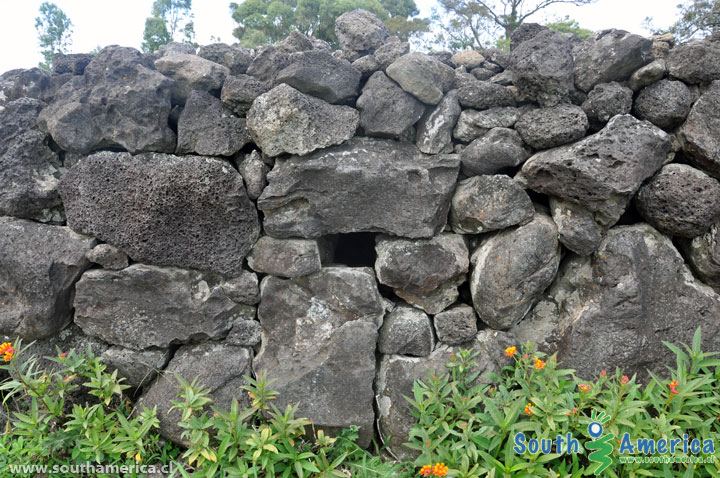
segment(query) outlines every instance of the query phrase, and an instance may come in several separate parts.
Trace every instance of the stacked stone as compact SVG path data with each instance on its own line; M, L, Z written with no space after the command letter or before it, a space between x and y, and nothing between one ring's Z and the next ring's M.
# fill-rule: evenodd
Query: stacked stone
M669 364L660 341L688 342L701 325L706 349L720 349L720 344L720 249L720 135L720 44L706 40L676 46L667 36L651 40L619 30L600 31L585 41L535 25L522 25L513 35L510 53L494 50L425 54L392 37L381 21L363 10L342 14L335 27L340 49L295 32L282 42L252 50L218 43L198 49L173 43L152 54L110 45L95 55L67 55L56 59L56 71L12 70L0 78L0 335L36 340L35 353L53 355L56 348L92 349L137 389L145 406L158 406L162 435L180 443L177 410L167 414L177 390L173 374L203 382L220 408L243 395L244 376L266 372L280 394L279 405L299 403L298 413L330 432L352 425L360 425L360 444L369 445L375 426L399 459L411 456L403 444L413 420L406 400L416 379L444 371L443 364L460 348L474 349L482 374L507 365L504 348L532 341L587 377L618 366L643 378Z

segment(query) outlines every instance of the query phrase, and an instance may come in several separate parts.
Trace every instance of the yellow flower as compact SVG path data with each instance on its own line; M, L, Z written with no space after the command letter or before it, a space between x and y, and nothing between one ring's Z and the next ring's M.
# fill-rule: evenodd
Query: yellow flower
M422 476L430 476L432 473L432 466L430 465L427 465L423 466L419 473Z
M541 370L545 368L546 366L546 362L543 361L536 357L535 360L534 366L536 369Z
M142 458L140 452L137 452L135 456L135 460L137 463L141 463L142 462Z
M505 355L509 357L513 356L516 352L516 347L514 346L512 346L505 349Z
M533 415L532 408L531 410L532 404L533 403L528 403L525 408L524 413L527 415Z
M436 463L436 464L433 468L433 474L436 476L441 477L446 476L448 471L448 467L443 463Z
M5 362L9 362L11 361L13 357L15 352L13 347L11 343L5 342L0 345L0 355L4 355L4 360Z

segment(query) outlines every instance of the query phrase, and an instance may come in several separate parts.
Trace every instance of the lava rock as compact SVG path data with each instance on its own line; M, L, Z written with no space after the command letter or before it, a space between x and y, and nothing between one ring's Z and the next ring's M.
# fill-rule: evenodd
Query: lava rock
M269 276L263 279L261 286L261 300L258 314L265 338L253 367L256 373L266 373L269 379L274 379L273 388L279 392L277 407L284 409L286 404L298 404L297 416L307 417L317 429L333 432L355 425L360 427L358 444L363 447L369 445L373 432L373 381L375 373L375 351L378 334L377 330L384 311L383 303L371 269L332 267L307 277L284 280Z
M234 320L232 328L225 341L228 344L250 347L254 347L258 345L262 342L262 328L259 322L253 319L243 319Z
M504 231L484 240L472 255L473 269L470 284L474 307L481 321L494 329L507 330L524 318L556 276L559 266L561 253L557 229L551 218L543 214L536 214L534 219L528 224Z
M720 241L718 235L720 230L719 223L714 223L707 232L692 239L683 241L680 244L684 252L688 262L701 280L710 285L716 287L720 286Z
M247 114L247 126L254 141L267 156L276 156L283 153L304 155L315 150L342 143L353 136L359 123L359 114L355 109L345 106L332 105L322 100L306 95L287 85L282 84L256 98Z
M64 328L72 320L72 300L75 282L90 265L85 255L96 243L94 239L76 234L66 227L45 225L30 221L0 216L0 334L23 337L30 340L52 336Z
M450 222L454 232L462 234L477 234L500 229L529 222L534 217L534 210L532 202L526 192L512 179L505 175L484 175L472 177L459 182L452 199L450 214Z
M345 60L336 59L329 52L312 50L298 53L292 55L289 65L280 71L274 80L278 83L285 83L306 94L320 98L331 103L345 103L357 97L361 74Z
M444 151L448 148L452 146L452 132L456 124L461 113L461 108L458 101L457 90L450 90L435 108L428 109L418 123L417 128L416 144L419 150L428 154L436 154Z
M57 74L64 74L68 73L74 75L82 75L85 69L92 59L94 57L90 54L83 53L77 54L65 54L59 52L54 53L52 62L53 72Z
M720 179L720 139L716 133L720 128L720 81L715 81L694 104L686 121L679 131L679 136L684 151L692 163L715 177Z
M650 85L663 78L667 72L666 62L662 59L657 59L652 62L635 71L630 78L629 85L633 91L638 91L645 87Z
M264 163L260 154L257 150L253 150L250 154L245 155L244 159L237 164L239 172L243 178L248 197L252 200L256 200L262 193L267 183L267 174L269 170L268 166Z
M342 49L359 52L370 52L370 53L384 44L389 36L389 30L380 19L371 13L363 10L354 10L342 14L335 20L335 33Z
M107 365L110 372L117 370L119 376L125 379L125 384L135 388L142 387L149 384L168 363L170 358L170 354L168 349L151 349L139 351L132 350L119 347L110 347L99 355L100 359Z
M453 307L434 316L434 326L439 341L446 344L453 345L457 345L469 342L477 335L477 318L473 308L464 304Z
M482 110L499 107L511 106L515 106L515 99L511 91L506 87L486 81L473 81L468 84L463 86L458 89L458 99L463 108L472 108L478 110Z
M253 305L258 303L260 299L259 292L259 285L257 275L252 272L243 270L239 275L231 279L225 281L222 285L223 290L226 296L231 300L242 304Z
M193 153L210 156L231 156L237 152L250 141L245 119L234 116L231 111L227 110L219 99L203 91L194 90L190 94L178 122L178 136L177 153Z
M252 51L246 48L236 47L221 43L216 43L204 46L201 46L197 53L197 56L218 64L228 67L230 75L240 75L246 72L253 59Z
M616 82L610 83L601 83L594 86L582 104L582 108L588 118L591 127L595 130L601 130L613 116L631 113L633 101L633 90L623 86Z
M380 69L379 65L377 61L373 55L366 55L359 58L351 63L352 67L361 73L361 80L364 80L368 78L374 73Z
M521 137L515 130L504 128L493 128L481 137L475 140L466 147L461 154L462 172L467 176L487 175L496 174L504 169L516 167L524 162L530 155L524 147Z
M453 54L450 60L455 67L459 67L461 66L471 70L474 68L480 67L485 61L485 57L479 52L475 50L463 50L457 52Z
M510 36L510 50L513 51L522 43L530 40L542 32L548 31L549 27L535 23L531 23L529 22L520 24L517 28L513 30Z
M667 68L670 76L689 84L706 84L720 79L720 45L716 42L695 40L678 46L672 49L666 59Z
M371 76L363 88L361 96L357 99L357 107L360 111L360 125L367 136L394 137L399 137L422 117L425 110L424 105L397 85L382 72L378 71Z
M664 163L670 147L670 140L668 135L650 123L638 120L630 115L622 115L612 118L605 128L597 133L573 144L538 153L526 161L521 171L515 178L521 185L545 194L581 205L595 214L596 221L605 226L613 225L624 212L630 199L645 179L653 175Z
M599 31L577 46L574 52L574 69L576 86L583 91L588 92L597 84L628 79L635 71L649 63L653 60L651 53L652 45L652 40L617 29Z
M605 228L596 222L592 213L580 205L550 197L550 210L554 221L557 227L559 235L559 240L565 247L579 255L586 256L594 253L597 249L604 236Z
M424 103L434 105L440 102L444 94L454 86L455 78L455 73L452 68L425 54L417 52L412 52L402 56L386 68L387 75L399 84L403 90L411 94Z
M526 112L516 122L515 127L524 142L536 149L547 149L573 142L584 137L589 125L587 116L580 107L573 105L561 105L553 107L536 109Z
M635 114L638 118L647 120L659 127L668 130L672 129L679 124L683 122L689 113L692 105L692 96L687 86L680 81L662 80L641 90L635 101L634 110Z
M408 237L430 237L441 231L445 224L459 168L459 159L451 155L425 156L411 144L357 137L344 145L326 149L304 157L292 157L287 160L279 160L268 176L269 183L258 200L258 208L265 214L264 226L266 233L274 237L319 237L326 234L371 231L383 232Z
M241 271L243 259L259 236L259 224L255 208L247 197L241 177L230 165L220 160L194 156L177 156L147 153L132 156L128 153L100 152L83 159L63 176L59 189L66 211L69 226L75 231L93 236L120 248L136 261L160 265L169 265L215 271L232 276Z
M373 55L374 58L377 63L378 70L384 70L396 60L410 51L410 44L406 42L394 41L396 42L389 42L376 49Z
M420 357L429 356L434 347L435 342L432 325L428 316L421 310L406 306L400 306L393 309L383 320L383 324L379 331L378 352L385 354L398 354Z
M668 164L640 188L635 199L635 204L640 214L652 225L662 232L670 235L691 238L703 234L720 216L720 182L693 167L682 164Z
M60 87L65 83L72 79L72 75L68 74L60 75L55 75L45 70L38 68L33 68L29 69L18 69L10 70L0 75L0 109L8 103L21 98L29 98L38 99L46 103L51 102Z
M452 135L460 141L466 142L470 142L483 135L493 128L512 128L520 116L520 110L512 107L499 107L482 111L470 110L463 110L459 117Z
M129 265L129 259L127 255L119 249L109 244L99 244L91 250L87 252L86 256L89 261L97 264L106 269L113 270L119 270L125 268Z
M228 76L223 85L221 93L221 99L224 105L236 114L240 116L245 116L255 99L269 90L268 86L263 82L249 75L239 75L235 76Z
M196 55L182 54L180 55L166 56L155 61L155 66L157 70L175 81L172 89L173 104L184 105L192 90L198 90L219 96L224 82L230 71L228 67L219 64L205 59Z
M263 236L257 242L248 256L248 266L254 271L280 277L290 278L306 276L320 271L323 262L329 262L331 255L326 242L312 239L279 239L268 236Z

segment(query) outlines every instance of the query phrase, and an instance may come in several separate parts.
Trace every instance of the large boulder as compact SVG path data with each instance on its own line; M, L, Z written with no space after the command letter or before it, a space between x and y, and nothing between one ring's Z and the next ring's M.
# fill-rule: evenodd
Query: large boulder
M232 112L226 109L220 100L206 92L195 90L190 93L178 122L178 136L177 153L193 153L210 156L232 156L250 141L245 119L234 116Z
M356 104L360 112L360 125L367 136L398 138L420 119L425 109L424 105L414 97L406 92L386 76L381 70L371 76L363 88L362 93Z
M635 101L634 108L635 113L638 118L648 120L662 129L670 130L684 121L690 111L693 100L691 92L685 84L679 81L662 80L642 89Z
M615 82L597 84L588 94L582 105L582 109L587 115L590 125L594 130L598 130L605 126L610 119L617 115L630 113L633 103L633 90Z
M16 69L5 72L0 76L0 109L10 102L22 98L31 98L38 99L46 103L51 102L59 87L72 79L72 75L68 74L60 75L55 75L45 70L38 68L31 68L29 69Z
M574 52L574 69L576 86L583 91L588 92L598 83L627 80L636 70L654 60L651 53L652 45L652 40L622 30L610 29L598 32L577 46Z
M659 230L669 235L691 238L701 235L720 217L720 182L689 165L672 163L665 166L639 189L635 201L638 211L645 220Z
M150 387L148 391L140 400L139 406L151 408L156 407L157 416L160 421L160 434L173 442L187 444L181 437L184 430L180 425L182 412L173 405L172 400L179 400L181 389L176 377L180 377L190 383L197 378L196 386L208 390L213 406L226 410L230 409L233 399L237 399L242 405L249 405L245 391L241 387L247 384L245 377L251 376L252 352L245 348L222 343L210 342L198 345L186 345L179 348L165 370Z
M682 81L689 84L703 84L710 83L716 80L720 80L720 43L709 41L692 41L682 45L679 45L672 49L666 59L666 63L669 75Z
M458 89L458 100L463 108L471 108L477 110L484 110L492 108L515 106L515 97L509 89L501 85L485 81L474 80L465 84Z
M40 132L37 128L38 115L45 105L40 99L22 98L7 104L4 109L0 108L0 216L5 215L31 219L43 222L61 223L64 219L61 202L57 189L57 184L63 168L58 155L48 146L48 134Z
M550 217L538 213L532 221L525 225L501 232L484 240L474 252L472 258L473 268L470 284L474 307L481 321L494 329L507 330L524 318L554 279L559 267L561 253L556 226Z
M720 179L720 139L716 133L720 128L720 81L714 81L711 85L694 104L686 121L679 131L679 137L682 143L683 149L692 163L715 177Z
M74 303L75 311L75 322L89 335L98 337L109 343L133 349L142 349L150 347L168 347L173 344L185 343L202 339L218 339L230 330L232 321L246 307L229 300L223 288L223 279L217 275L172 267L160 267L141 264L134 264L119 271L113 271L97 269L86 272L78 282Z
M230 71L227 67L193 54L179 54L181 55L166 56L155 61L155 67L163 74L174 80L172 95L174 104L184 104L189 96L191 91L198 90L219 96L226 77L230 75Z
M354 10L342 14L335 20L335 33L342 49L351 51L372 53L376 49L383 45L389 36L389 30L380 19L371 13L363 10Z
M168 265L216 271L233 277L242 270L243 259L259 236L259 224L255 208L247 197L241 176L228 163L212 158L145 153L133 156L128 153L100 152L83 159L68 171L61 181L60 190L70 227L75 231L90 235L119 247L136 261L160 265Z
M645 179L653 175L664 163L670 147L670 140L667 134L650 123L638 120L630 115L621 115L613 118L602 131L572 144L537 153L526 161L516 179L530 189L581 205L594 213L598 222L608 226L614 224L624 212L629 201Z
M453 155L425 156L411 144L384 140L357 138L344 145L326 149L307 156L277 161L275 168L268 175L268 185L258 200L258 208L265 214L264 227L267 234L276 237L319 237L326 234L371 231L383 232L408 237L430 237L441 231L445 224L459 168L459 160Z
M554 107L531 110L522 115L515 124L515 128L525 143L536 149L547 149L573 142L584 137L589 125L588 119L585 113L580 107L573 105L559 105Z
M373 434L373 382L375 371L375 352L379 326L385 309L371 268L330 267L308 277L284 280L269 276L263 279L261 286L261 301L258 313L264 336L262 347L254 362L255 373L266 373L269 379L275 379L271 387L279 392L277 406L283 410L286 404L298 404L296 415L309 418L315 428L335 432L353 425L360 426L360 446L368 446Z
M253 59L252 50L245 48L232 46L222 43L214 43L198 48L197 56L218 64L222 65L228 68L231 75L238 75L246 73L247 70Z
M568 100L569 94L573 87L573 42L570 37L550 30L543 30L530 39L522 42L511 53L511 65L512 81L522 96L536 101L542 106L553 106Z
M359 112L347 106L332 105L320 99L306 95L286 84L282 84L256 98L247 114L247 126L254 141L267 156L276 156L283 153L304 155L316 150L339 144L349 139L355 134L359 121Z
M224 105L236 114L240 116L245 116L256 98L271 89L265 83L249 75L242 74L235 76L228 76L223 85L221 93L221 99Z
M720 350L720 296L694 278L670 239L646 224L612 228L598 250L591 258L571 257L564 264L558 279L528 317L515 329L520 343L531 341L547 352L559 351L558 360L571 365L583 379L597 377L601 370L614 370L618 366L628 377L637 372L641 381L648 381L648 370L666 376L668 367L675 368L675 357L661 342L691 344L695 330L702 326L703 350Z
M487 175L496 174L506 169L513 168L521 164L530 156L518 132L512 129L498 127L490 130L485 134L468 145L461 154L462 171L466 176Z
M171 106L171 89L174 83L167 77L143 64L141 52L131 48L109 46L100 51L85 69L84 75L75 77L58 90L52 103L39 114L38 123L41 129L50 133L53 139L63 150L83 154L95 149L112 147L125 149L133 153L145 151L173 152L175 148L175 135L167 124Z
M439 313L453 303L458 297L457 287L465 281L469 266L469 253L464 237L456 234L444 233L429 239L421 239L411 240L382 235L377 237L375 247L377 255L375 269L379 282L393 288L396 295L431 314Z
M86 258L86 254L95 244L95 240L75 233L66 227L45 225L30 221L0 216L0 334L15 336L19 335L29 339L48 337L58 332L71 321L74 284L90 263Z
M280 71L274 80L278 83L285 83L306 94L320 98L331 103L345 103L357 97L361 74L345 60L335 58L331 53L324 51L313 50L296 53L291 56L290 64Z
M432 105L438 104L442 99L444 94L454 86L455 78L455 73L453 69L428 55L417 52L412 52L402 56L387 67L386 72L388 76L394 80L406 91L424 103Z
M428 109L420 120L417 126L416 144L419 150L428 154L436 154L444 151L448 148L452 146L452 132L461 113L461 109L458 99L456 90L451 90L444 97L434 108Z

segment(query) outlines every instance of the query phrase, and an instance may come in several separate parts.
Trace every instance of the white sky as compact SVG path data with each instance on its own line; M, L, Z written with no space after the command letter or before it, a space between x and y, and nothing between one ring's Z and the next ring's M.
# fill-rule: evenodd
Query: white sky
M140 48L145 18L150 15L153 0L54 0L56 4L67 14L73 23L72 52L87 52L98 46L116 44ZM532 20L541 22L548 18L568 16L577 20L582 27L597 30L613 27L644 34L641 23L645 17L652 16L656 27L667 27L675 20L677 13L676 5L683 0L597 0L595 4L579 7L564 5L555 5ZM3 47L0 54L0 73L15 68L27 68L36 66L41 59L34 23L42 0L0 0L0 43ZM211 34L227 43L233 43L232 31L234 27L229 8L230 0L193 0L197 41L201 44L210 43ZM428 15L437 0L416 0L424 17Z

